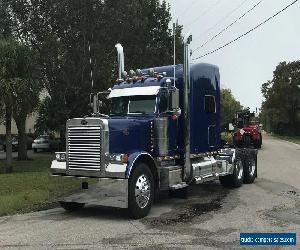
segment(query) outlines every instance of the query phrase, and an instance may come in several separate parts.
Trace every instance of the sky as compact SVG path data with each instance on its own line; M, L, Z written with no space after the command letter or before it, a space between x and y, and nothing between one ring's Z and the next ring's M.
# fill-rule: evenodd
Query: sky
M217 52L192 62L202 62L214 64L220 68L221 80L221 87L230 88L235 97L243 106L248 107L253 111L261 106L262 96L260 88L263 83L273 78L273 72L279 62L300 60L300 0L299 1L272 20L236 42ZM194 50L245 13L255 5L258 4L250 13L246 15L218 37L193 53L192 58L202 55L217 48L244 33L271 16L295 0L266 0L262 1L258 0L167 0L170 5L173 22L178 19L178 23L183 25L183 33L191 32L193 36L193 40L191 44L191 49Z

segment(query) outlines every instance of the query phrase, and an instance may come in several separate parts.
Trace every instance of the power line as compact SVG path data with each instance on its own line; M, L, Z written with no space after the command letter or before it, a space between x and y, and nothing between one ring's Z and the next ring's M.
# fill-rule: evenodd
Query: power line
M191 7L192 6L197 2L199 3L199 0L195 0L183 11L182 11L180 15L181 17L185 15L186 13ZM177 16L179 16L178 14Z
M221 23L225 20L240 8L247 2L250 0L244 0L244 1L239 4L239 5L229 12L222 18L218 21L212 26L207 29L199 35L200 36L195 39L197 39L207 33L211 30L212 30Z
M244 33L233 40L223 45L216 49L206 53L198 57L192 59L192 60L196 60L202 58L206 56L214 53L220 50L237 41L243 37L249 34L261 26L265 24L274 18L278 15L280 14L293 5L300 0L296 0L294 1L279 11L277 12L272 16L268 18L264 21L258 24L258 25Z
M234 21L224 28L218 33L209 39L200 46L193 50L194 52L205 46L207 44L212 41L226 31L236 23L243 18L252 11L260 4L262 3L262 0L257 3L250 9L242 15L239 17Z
M215 7L222 2L220 1L222 0L218 0L214 2L211 6L207 8L200 14L199 15L197 18L190 22L186 25L188 27L189 26L200 19L202 17L209 13L210 11L214 9L214 7Z

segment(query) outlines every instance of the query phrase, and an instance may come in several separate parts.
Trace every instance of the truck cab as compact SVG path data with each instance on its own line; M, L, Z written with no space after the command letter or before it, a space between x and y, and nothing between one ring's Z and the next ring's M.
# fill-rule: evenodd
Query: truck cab
M118 44L119 76L106 98L110 103L110 113L104 115L99 112L99 94L92 95L94 111L89 117L69 119L66 123L66 152L56 152L56 160L52 161L51 171L53 176L61 178L69 177L82 178L82 184L80 192L63 198L60 202L65 209L72 210L80 208L86 203L100 205L127 208L130 216L134 218L140 218L146 216L149 212L155 197L162 191L170 190L172 191L185 190L189 185L219 179L224 186L240 186L244 182L253 182L256 176L256 151L229 149L222 149L220 141L220 77L218 67L208 64L190 64L188 58L188 39L185 45L185 61L183 65L173 65L133 71L129 77L122 67L123 55L123 49Z

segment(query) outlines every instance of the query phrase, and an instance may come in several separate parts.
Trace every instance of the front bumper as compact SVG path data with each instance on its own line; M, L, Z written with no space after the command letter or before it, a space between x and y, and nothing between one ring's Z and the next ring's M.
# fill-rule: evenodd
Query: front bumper
M71 176L91 177L108 178L126 178L125 173L127 168L127 164L125 163L113 163L109 162L105 167L103 171L102 170L103 175L100 174L102 173L98 170L94 170L90 171L86 170L74 170L67 168L67 164L64 160L64 162L53 160L51 166L50 170L52 174L66 175Z
M66 197L62 197L57 201L84 203L94 205L98 205L111 207L128 208L128 179L122 178L101 178L76 176L72 176L68 175L68 171L66 169L66 162L62 162L55 160L52 161L51 170L52 175L55 178L59 178L60 186L69 190L66 186L66 178L73 178L79 181L78 188L75 189L76 191ZM66 193L63 189L61 193ZM124 177L124 171L123 174Z
M80 181L78 185L78 189L71 194L66 197L62 197L57 200L59 201L68 202L85 203L83 204L97 205L111 207L128 208L128 179L97 178L79 177L66 176L58 175L51 175L55 178L59 178L62 188L64 188L65 182L65 178L74 178Z

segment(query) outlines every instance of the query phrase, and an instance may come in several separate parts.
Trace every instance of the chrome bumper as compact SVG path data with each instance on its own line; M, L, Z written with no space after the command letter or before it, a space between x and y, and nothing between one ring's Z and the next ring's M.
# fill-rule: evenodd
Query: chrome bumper
M94 205L98 205L111 207L128 208L128 179L123 179L101 178L96 178L78 177L57 175L53 174L54 178L60 178L61 181L64 182L65 178L75 178L81 180L81 186L78 187L77 191L66 197L61 197L58 201L84 203Z
M56 174L72 176L89 177L99 177L99 172L101 171L96 170L92 171L84 170L71 170L67 168L67 163L65 162L61 162L56 160L52 160L51 166L50 170L52 174L56 175ZM103 178L114 178L121 179L125 178L125 174L127 166L127 164L121 163L110 163L110 162L105 166L105 170L103 176L100 177Z

